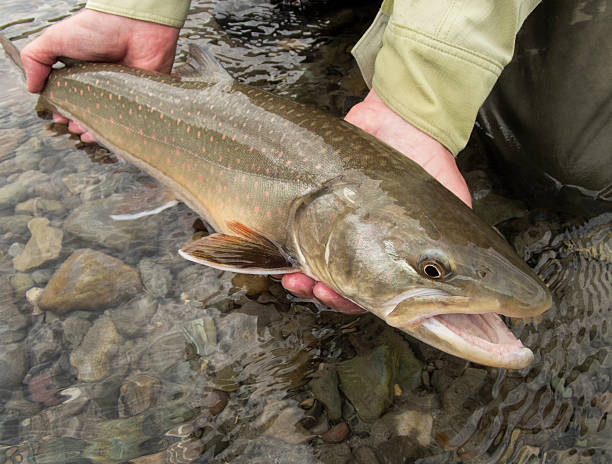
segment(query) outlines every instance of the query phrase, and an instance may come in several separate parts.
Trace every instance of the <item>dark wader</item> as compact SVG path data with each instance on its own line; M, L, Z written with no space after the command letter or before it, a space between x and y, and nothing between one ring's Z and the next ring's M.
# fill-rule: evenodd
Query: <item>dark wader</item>
M527 19L518 36L514 58L501 75L491 94L479 112L478 121L483 137L497 159L501 158L507 165L509 173L521 189L535 198L547 198L549 202L566 209L594 212L612 209L612 0L587 1L565 0L544 0Z

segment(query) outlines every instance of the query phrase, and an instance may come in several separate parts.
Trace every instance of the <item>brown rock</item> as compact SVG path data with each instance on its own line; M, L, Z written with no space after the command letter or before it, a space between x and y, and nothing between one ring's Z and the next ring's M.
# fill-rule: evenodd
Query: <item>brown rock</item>
M345 440L348 435L349 431L347 424L343 422L340 422L321 435L322 440L327 443L340 443Z
M46 262L54 259L58 257L61 251L62 245L63 231L49 226L49 220L45 218L34 218L28 223L28 227L32 235L21 254L13 259L13 265L17 271L24 272L37 267Z
M105 308L140 292L142 287L138 272L118 259L90 249L82 249L74 252L62 265L56 272L48 283L39 301L40 308L44 310L52 310L59 313L65 313L75 310L96 310Z

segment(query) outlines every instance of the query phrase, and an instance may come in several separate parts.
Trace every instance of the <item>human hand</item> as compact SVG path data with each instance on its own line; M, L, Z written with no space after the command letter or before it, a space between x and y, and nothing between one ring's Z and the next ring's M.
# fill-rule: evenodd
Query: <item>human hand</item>
M371 134L404 154L420 165L431 175L466 204L471 207L471 197L466 183L458 169L453 156L444 146L406 121L388 107L372 89L364 100L352 108L344 119ZM324 284L300 273L284 274L281 284L289 291L299 297L309 299L316 298L327 306L337 311L349 314L355 314L365 311L359 306L336 293Z
M27 90L34 93L42 91L52 66L60 56L86 61L110 62L169 74L173 65L179 29L173 27L85 9L77 14L46 29L44 33L21 51L21 57L26 70ZM86 142L95 141L95 137L74 122L55 114L53 119L57 122L69 122L69 131L81 134L81 139Z

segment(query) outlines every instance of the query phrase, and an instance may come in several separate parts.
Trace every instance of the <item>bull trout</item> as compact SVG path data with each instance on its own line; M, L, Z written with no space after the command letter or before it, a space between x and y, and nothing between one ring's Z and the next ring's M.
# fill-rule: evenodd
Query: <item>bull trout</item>
M551 293L497 232L413 161L349 123L303 105L234 81L207 52L191 47L201 76L187 79L112 64L72 63L52 72L40 97L40 105L74 120L95 134L100 142L165 185L179 199L204 218L217 232L181 248L180 256L198 263L239 273L278 274L300 271L328 285L331 289L385 320L388 324L446 352L481 364L520 369L531 362L534 354L513 335L499 316L524 317L539 315L551 305ZM19 65L18 52L11 43L3 39L3 46Z

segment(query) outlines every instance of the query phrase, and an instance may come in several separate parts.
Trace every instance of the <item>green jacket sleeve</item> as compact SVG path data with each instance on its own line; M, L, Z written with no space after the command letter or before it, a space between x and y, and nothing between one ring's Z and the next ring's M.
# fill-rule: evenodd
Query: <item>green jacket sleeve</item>
M112 14L171 26L181 28L183 25L189 9L190 0L88 0L86 4L86 8Z
M389 107L416 127L438 140L455 155L466 145L479 108L491 90L503 68L513 56L515 37L524 20L541 0L385 0L375 20L353 50L365 80L378 94Z

